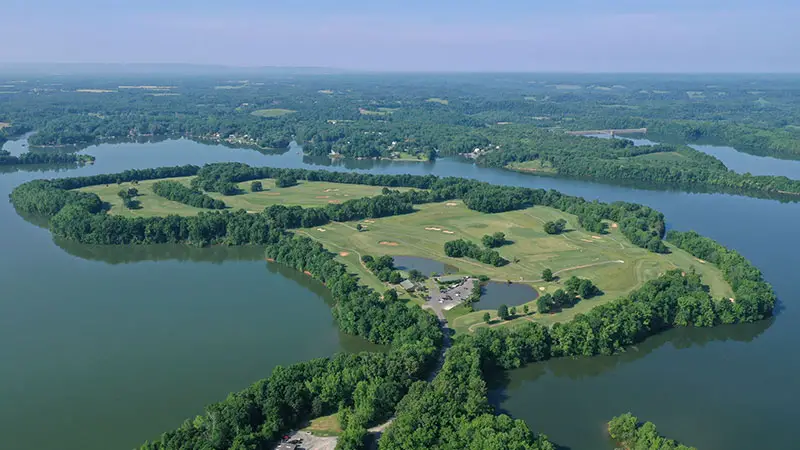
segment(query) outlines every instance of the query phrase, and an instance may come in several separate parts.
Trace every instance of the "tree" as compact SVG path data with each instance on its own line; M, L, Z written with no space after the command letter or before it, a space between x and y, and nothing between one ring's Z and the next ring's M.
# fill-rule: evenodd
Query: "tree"
M553 300L551 294L545 294L537 299L537 311L542 314L551 312L553 305Z
M411 269L408 273L408 277L411 281L418 282L424 281L425 277L419 270L415 269Z
M563 219L557 219L559 220L546 222L543 227L545 232L552 235L559 234L565 230L567 222Z
M524 306L523 304L523 311L525 315L528 315L529 313L529 307L526 303Z
M515 317L517 312L516 307L511 307L510 310L510 315L511 317Z
M483 318L484 322L488 324L491 320L491 316L490 315L487 311L485 314L484 312Z
M261 182L262 181L253 181L250 186L251 192L259 192L263 191L263 186Z
M397 301L398 299L398 295L395 289L389 289L385 291L384 296L384 300L388 302Z
M542 279L546 282L551 282L555 279L552 270L549 268L547 268L543 270L542 275Z
M397 271L392 271L388 279L389 283L394 284L398 284L402 282L403 280L402 275Z
M357 224L356 226L356 230L360 232L363 230L363 226L361 224Z
M508 320L509 316L509 311L507 305L503 304L498 308L497 314L498 316L501 320Z
M297 184L297 180L295 177L288 174L281 174L276 180L276 186L280 188L284 188L294 186Z

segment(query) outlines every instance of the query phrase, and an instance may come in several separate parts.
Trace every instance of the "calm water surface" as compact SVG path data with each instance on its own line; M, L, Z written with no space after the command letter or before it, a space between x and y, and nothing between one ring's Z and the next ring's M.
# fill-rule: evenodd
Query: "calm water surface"
M458 272L458 268L438 261L422 257L404 256L395 256L394 259L395 265L397 269L406 271L414 269L419 270L423 275L429 276L433 273L442 274L453 274Z
M529 285L514 283L510 284L501 282L488 282L482 289L482 295L479 302L475 305L475 309L484 309L495 310L504 304L509 307L514 306L518 306L530 302L538 297L537 291Z
M303 276L265 263L256 249L191 249L175 247L101 248L54 242L46 230L25 221L5 202L0 202L0 216L5 232L0 235L0 286L0 361L0 447L12 449L128 449L200 412L202 406L267 375L272 367L348 349L364 349L364 342L338 334L331 320L325 289ZM347 161L332 166L329 160L304 158L294 149L276 156L180 140L149 144L106 144L86 150L98 158L96 166L64 171L26 172L7 169L0 177L0 192L7 195L16 185L33 178L113 172L133 168L233 160L258 165L470 177L494 183L551 189L602 201L624 200L646 204L665 213L670 227L696 230L740 251L762 269L783 302L776 318L756 324L712 329L675 330L650 339L626 353L611 357L554 360L507 373L491 392L495 404L563 446L575 450L611 449L602 426L611 416L628 411L657 423L663 433L706 450L742 450L795 447L796 399L800 398L799 314L793 303L800 293L800 245L792 241L786 227L800 222L800 205L726 195L642 190L487 169L457 160L441 160L434 163Z

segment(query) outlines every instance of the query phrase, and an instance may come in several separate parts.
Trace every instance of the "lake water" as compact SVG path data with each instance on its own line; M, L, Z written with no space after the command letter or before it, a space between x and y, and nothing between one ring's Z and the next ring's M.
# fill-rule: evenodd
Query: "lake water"
M348 349L364 348L364 342L340 335L333 325L324 288L299 274L262 261L259 251L249 249L97 248L54 242L47 231L21 219L7 202L0 202L0 217L5 231L0 236L0 339L0 448L23 450L59 448L89 450L128 449L200 412L202 406L267 375L272 367ZM794 303L800 293L800 248L785 227L800 223L800 204L717 194L699 194L637 189L481 168L465 161L445 159L432 163L359 161L338 163L302 157L295 148L276 156L179 140L148 144L104 144L85 151L98 157L96 165L64 171L8 171L0 176L0 194L7 195L15 185L34 178L113 172L134 168L234 160L259 165L470 177L494 183L551 189L602 201L624 200L645 204L666 213L669 228L693 229L741 252L762 269L782 300L776 318L751 325L671 331L657 336L622 354L611 357L554 360L513 371L491 391L495 404L570 450L613 449L604 433L604 421L626 410L657 424L663 433L704 450L742 450L795 447L796 404L800 394L799 312Z
M504 304L509 307L514 306L518 306L531 301L538 297L537 291L529 285L516 283L488 282L482 289L482 295L480 301L475 305L475 309L482 309L495 310Z

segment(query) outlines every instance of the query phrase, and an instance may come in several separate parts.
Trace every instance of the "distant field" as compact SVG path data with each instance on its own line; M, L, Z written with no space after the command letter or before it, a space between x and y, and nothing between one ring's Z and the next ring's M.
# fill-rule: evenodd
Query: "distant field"
M560 282L546 283L540 280L542 271L549 267L563 280L573 275L593 280L606 294L600 297L580 302L577 306L552 315L534 314L497 325L514 326L530 320L548 324L571 319L575 315L623 295L670 269L698 270L715 298L732 297L732 292L719 270L679 249L672 248L672 254L658 255L634 246L611 224L609 234L600 236L577 229L576 217L551 208L539 207L496 214L486 214L470 210L460 201L417 205L417 211L406 215L343 223L332 223L319 227L296 230L300 234L314 238L330 250L368 285L381 291L387 288L360 264L360 255L418 256L444 262L457 268L461 274L488 275L493 280L529 284L539 292L552 292L561 287ZM238 184L247 193L235 196L209 195L224 200L229 207L255 213L272 204L297 205L306 207L323 206L365 196L380 195L381 187L305 181L291 188L275 188L273 179L261 179L265 192L249 193L250 181ZM153 180L138 183L142 209L131 211L123 207L117 193L132 186L128 183L88 187L80 190L96 193L111 206L109 213L130 216L194 215L203 210L163 199L152 193ZM481 236L501 231L514 243L497 249L511 263L502 267L493 267L465 258L449 258L443 253L444 242L459 238L480 242ZM470 313L463 307L447 313L452 325L458 332L467 332L483 326L483 311ZM555 236L544 233L542 226L545 222L562 218L567 220L570 231ZM191 177L172 179L188 185ZM533 312L536 306L531 298L530 308ZM358 232L356 225L361 225L365 231Z
M371 110L363 108L359 108L359 113L362 115L388 115L393 113L400 108L377 107L376 110Z
M76 89L76 92L81 93L111 93L118 92L114 90L102 89Z
M286 109L274 108L272 109L264 109L253 111L251 114L256 116L272 118L273 117L278 117L290 114L297 111Z
M508 169L526 172L538 173L553 174L557 173L557 169L554 168L550 162L544 162L541 160L533 160L519 163L512 163L506 166Z
M445 105L449 105L449 101L445 99L439 98L433 97L435 98L428 98L426 101L426 102L437 103Z
M678 161L682 160L686 158L685 156L677 152L660 152L656 153L640 155L630 159L639 159L656 160L667 161Z

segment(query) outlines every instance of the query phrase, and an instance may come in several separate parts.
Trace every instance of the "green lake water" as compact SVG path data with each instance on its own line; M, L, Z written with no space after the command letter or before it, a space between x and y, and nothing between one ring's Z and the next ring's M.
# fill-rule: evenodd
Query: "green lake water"
M343 351L377 348L338 332L332 319L326 289L303 275L265 262L260 249L195 249L181 246L95 247L55 241L35 218L22 219L7 202L0 202L0 287L0 448L18 450L64 449L87 450L129 449L201 412L203 406L268 375L272 367ZM498 408L527 421L533 430L543 432L559 445L572 450L611 449L603 425L611 416L628 411L657 424L663 433L704 450L742 450L796 447L793 427L798 417L795 399L800 398L800 328L795 325L800 317L794 303L800 293L800 246L791 236L794 224L800 223L800 204L725 195L646 190L522 174L473 166L467 162L445 159L433 163L349 161L333 165L327 160L304 158L295 147L278 155L179 140L147 144L104 144L84 151L97 157L96 165L73 169L38 168L34 172L5 168L0 175L0 194L6 196L17 185L33 178L74 176L121 171L125 169L234 160L259 165L471 177L494 183L548 188L603 201L625 200L646 204L666 213L669 227L700 232L742 252L759 266L782 300L776 318L756 324L709 329L680 329L661 334L622 354L610 357L553 360L510 372L492 384L491 398Z

